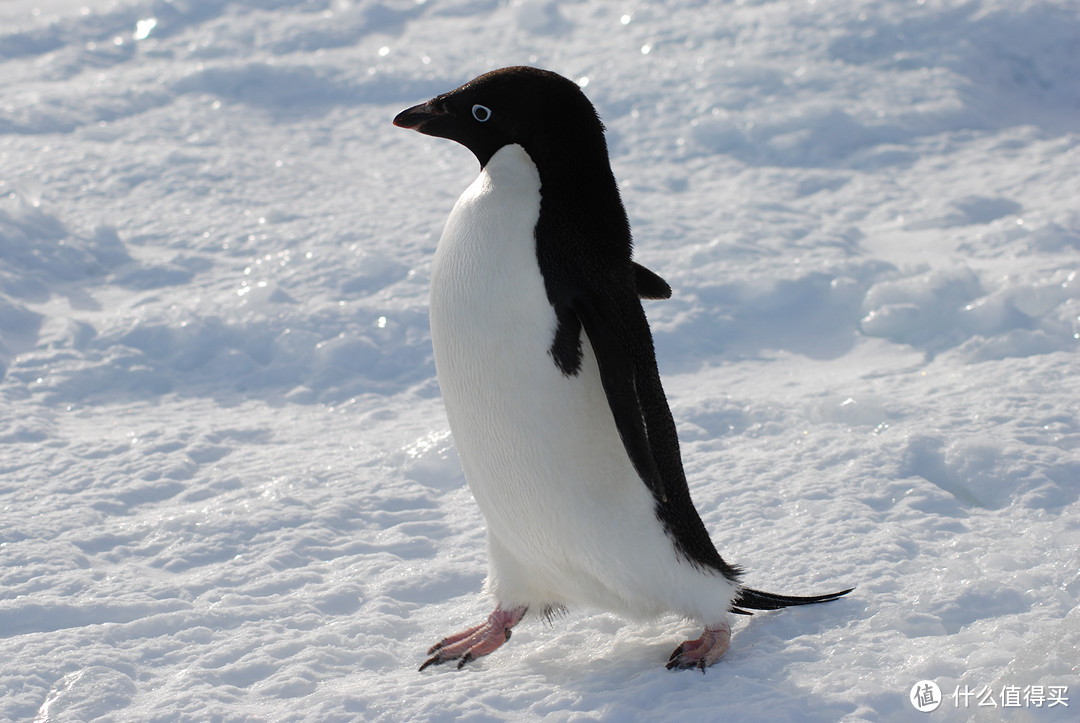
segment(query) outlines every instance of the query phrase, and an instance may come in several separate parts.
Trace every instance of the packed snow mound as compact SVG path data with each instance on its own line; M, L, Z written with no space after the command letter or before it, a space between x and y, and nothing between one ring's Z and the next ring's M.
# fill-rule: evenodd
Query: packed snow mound
M912 685L931 679L942 689L944 717L967 719L977 712L963 690L991 696L1006 719L1071 720L1080 645L1080 261L1080 17L1072 0L865 3L546 0L118 0L106 4L47 0L0 4L0 695L1 720L421 720L445 718L587 720L910 720ZM429 264L447 212L478 169L465 148L392 127L395 113L494 68L516 63L547 67L579 82L607 125L612 162L635 233L636 259L672 283L673 298L646 304L695 502L724 557L747 568L749 585L794 594L858 587L840 602L737 620L730 653L704 677L664 671L670 649L693 631L673 617L642 623L581 609L546 624L527 618L504 649L464 671L415 671L432 642L486 616L484 522L471 499L442 410L426 322Z

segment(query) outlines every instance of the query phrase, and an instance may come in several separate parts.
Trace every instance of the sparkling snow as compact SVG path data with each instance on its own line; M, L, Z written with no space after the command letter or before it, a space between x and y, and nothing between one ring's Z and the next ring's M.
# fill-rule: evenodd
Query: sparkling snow
M923 720L907 698L917 680L935 680L945 699L931 719L1075 720L1080 697L1080 13L1076 0L694 1L402 0L40 0L0 3L0 719L13 721L172 720ZM432 642L485 616L483 521L463 482L434 379L426 310L429 262L447 211L478 170L467 149L392 127L394 113L495 67L526 63L553 69L583 84L608 127L612 160L635 231L637 258L672 283L674 298L647 305L696 503L724 556L746 567L751 586L804 594L858 586L841 602L738 619L729 655L705 674L664 670L669 651L695 629L675 617L639 624L587 609L520 625L508 646L465 670L416 670Z

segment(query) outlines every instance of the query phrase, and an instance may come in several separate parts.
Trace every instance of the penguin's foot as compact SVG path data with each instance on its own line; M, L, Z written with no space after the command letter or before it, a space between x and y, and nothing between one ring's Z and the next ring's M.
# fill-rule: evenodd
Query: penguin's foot
M511 637L511 629L521 620L528 608L524 606L505 611L499 605L484 623L443 639L427 651L431 657L418 669L421 671L430 666L458 659L458 668L475 659L493 652Z
M714 628L706 628L700 638L682 643L673 651L666 666L668 670L676 668L680 669L697 668L704 672L706 667L710 666L722 657L729 647L730 641L730 626L725 622Z

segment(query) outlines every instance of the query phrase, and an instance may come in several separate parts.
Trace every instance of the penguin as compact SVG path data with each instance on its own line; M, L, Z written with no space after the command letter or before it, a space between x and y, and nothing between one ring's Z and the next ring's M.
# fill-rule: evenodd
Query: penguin
M486 521L489 569L484 588L497 604L485 622L436 642L420 669L455 660L458 668L499 648L530 609L549 618L573 605L597 608L638 620L672 613L702 624L703 634L676 647L665 665L670 669L705 669L721 658L730 644L730 615L831 601L851 590L811 596L774 595L742 585L742 569L722 559L692 501L682 464L676 427L659 377L651 331L640 300L670 298L670 284L633 260L630 226L610 165L603 123L578 84L551 71L519 66L496 70L396 115L394 125L458 142L474 153L482 170L453 206L438 243L431 266L430 325L436 370L448 420L468 485Z

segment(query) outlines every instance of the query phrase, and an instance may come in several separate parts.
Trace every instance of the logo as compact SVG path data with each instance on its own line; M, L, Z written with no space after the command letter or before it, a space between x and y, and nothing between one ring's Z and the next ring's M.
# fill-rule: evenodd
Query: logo
M937 709L940 705L942 701L942 697L940 688L934 681L928 680L922 680L913 685L909 695L909 699L914 708L919 711L928 713Z

